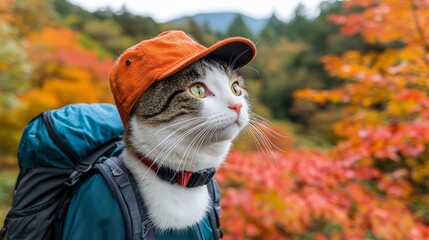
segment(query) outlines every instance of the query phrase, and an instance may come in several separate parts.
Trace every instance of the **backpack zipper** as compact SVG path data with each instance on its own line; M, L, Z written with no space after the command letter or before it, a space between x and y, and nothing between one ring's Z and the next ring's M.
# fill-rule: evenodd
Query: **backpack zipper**
M56 131L54 128L50 115L50 111L44 111L43 114L43 118L42 118L44 123L47 128L47 131L50 137L58 148L62 151L71 159L74 164L79 165L80 163L76 154L68 148L66 144L61 140Z

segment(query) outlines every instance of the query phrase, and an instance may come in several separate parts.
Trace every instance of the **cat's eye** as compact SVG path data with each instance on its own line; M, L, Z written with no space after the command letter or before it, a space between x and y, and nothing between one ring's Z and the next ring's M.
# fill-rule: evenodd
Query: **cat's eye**
M196 97L198 98L202 98L206 97L206 91L203 85L199 84L195 84L197 85L193 85L190 89L190 92Z
M238 82L234 82L231 86L231 91L232 91L234 95L239 96L242 94L242 90Z

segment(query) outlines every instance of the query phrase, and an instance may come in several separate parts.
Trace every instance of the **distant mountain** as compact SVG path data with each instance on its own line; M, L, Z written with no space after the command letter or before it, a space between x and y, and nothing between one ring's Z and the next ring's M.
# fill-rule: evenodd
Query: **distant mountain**
M227 32L227 31L237 14L232 12L224 12L222 13L205 13L182 17L168 22L169 23L181 25L182 24L187 24L187 19L191 18L199 25L197 26L203 27L206 23L212 31L217 32L223 33ZM266 25L269 19L258 19L244 15L241 15L246 25L254 36L260 33Z

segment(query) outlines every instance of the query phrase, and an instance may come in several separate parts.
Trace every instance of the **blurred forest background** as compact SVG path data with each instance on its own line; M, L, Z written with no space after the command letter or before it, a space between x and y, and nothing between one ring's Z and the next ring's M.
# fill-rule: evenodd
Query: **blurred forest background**
M150 17L134 15L124 7L119 12L106 9L89 12L64 0L0 0L0 223L8 210L17 173L16 152L22 130L31 119L43 110L56 108L72 103L113 102L108 85L108 73L116 57L128 47L166 30L179 29L186 31L206 46L226 37L237 36L249 37L257 44L258 55L249 68L243 70L254 111L272 122L274 131L288 137L278 137L262 124L261 128L272 142L284 151L264 150L264 143L248 139L238 142L217 177L223 189L222 220L227 239L429 239L429 121L429 2L425 0L373 0L325 1L320 4L318 16L309 16L303 4L297 6L291 19L284 21L272 15L257 32L246 23L247 16L234 14L231 24L221 31L212 28L208 21L201 21L196 17L188 17L165 23L157 23Z

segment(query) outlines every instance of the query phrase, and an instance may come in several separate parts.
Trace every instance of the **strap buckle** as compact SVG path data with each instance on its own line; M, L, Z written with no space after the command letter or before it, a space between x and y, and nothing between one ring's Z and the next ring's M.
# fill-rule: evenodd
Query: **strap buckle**
M71 187L75 185L81 178L81 177L92 169L92 167L90 164L89 166L85 165L78 165L75 170L71 173L69 177L64 183L66 186Z
M146 238L149 233L150 233L151 229L151 223L150 219L147 219L143 221L141 225L142 225L142 239L148 239Z

